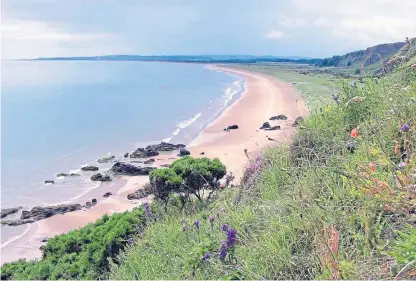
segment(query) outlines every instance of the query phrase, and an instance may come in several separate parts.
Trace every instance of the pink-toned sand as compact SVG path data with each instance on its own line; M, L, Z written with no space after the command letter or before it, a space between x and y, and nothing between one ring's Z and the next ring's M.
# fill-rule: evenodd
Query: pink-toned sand
M245 78L246 82L246 89L242 96L223 112L220 116L201 131L197 138L193 140L189 146L191 153L194 157L200 157L219 158L236 177L237 181L242 177L244 167L249 160L243 150L247 149L249 158L254 157L260 149L269 145L273 146L288 141L297 129L291 126L297 116L308 114L304 104L299 94L293 90L290 84L283 83L276 79L259 74L220 66L216 66L215 69L232 73ZM2 247L1 252L1 264L22 258L32 259L42 257L39 247L45 244L39 241L44 237L49 237L74 230L93 222L104 215L129 210L149 199L145 199L138 201L130 201L126 199L127 194L139 189L148 181L148 177L141 176L137 177L123 177L112 184L103 184L91 194L87 194L85 198L98 198L98 203L90 209L59 215L31 224L27 232L19 238ZM267 131L259 130L262 124L267 121L273 126L280 125L282 129L277 131ZM173 155L162 155L155 163L159 165L172 162ZM289 118L285 121L269 121L270 116L284 114ZM222 129L234 124L238 125L239 129L227 132ZM114 195L104 199L101 195L110 190ZM277 141L271 141L267 138L271 138ZM204 151L204 155L199 154Z

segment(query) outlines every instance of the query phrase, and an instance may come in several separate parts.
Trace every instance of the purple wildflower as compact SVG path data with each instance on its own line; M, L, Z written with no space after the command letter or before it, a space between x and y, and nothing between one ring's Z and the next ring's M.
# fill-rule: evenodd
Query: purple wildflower
M401 162L398 164L398 168L401 169L405 168L407 165L407 163L405 162Z
M257 179L259 174L260 174L262 166L262 160L260 156L255 159L251 161L250 162L248 166L244 172L243 176L242 181L245 186L250 186L254 184Z
M228 248L227 247L225 240L224 242L222 242L219 250L217 254L219 259L223 261L224 261L225 257L226 257Z
M203 261L207 261L211 256L211 253L210 252L206 252L203 256L202 259Z
M128 240L127 238L127 244L131 245L132 244L134 243L134 239L133 238L129 238Z
M224 231L228 231L228 224L224 224L221 226L221 230Z
M226 241L227 247L234 247L238 240L237 237L237 233L238 233L236 229L230 228L229 229L227 232L227 237Z
M199 220L195 220L194 223L195 228L198 229L200 228L200 221Z
M151 207L149 203L147 201L145 204L144 202L144 207L146 216L149 217L151 216Z
M337 103L340 103L339 98L338 96L333 94L332 96L333 100Z
M408 132L409 130L409 125L406 123L402 125L401 130L403 132Z

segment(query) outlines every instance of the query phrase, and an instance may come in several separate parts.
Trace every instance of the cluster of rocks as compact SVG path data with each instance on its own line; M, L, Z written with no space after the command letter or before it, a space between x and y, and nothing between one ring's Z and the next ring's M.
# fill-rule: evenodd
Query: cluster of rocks
M19 207L9 208L7 208L1 209L1 218L3 218L12 214L14 214L18 212L22 207L20 205Z
M224 131L228 131L227 132L231 130L239 129L238 125L231 125L226 128L224 128Z
M138 167L134 165L130 164L117 162L111 169L112 172L117 175L128 175L132 176L145 175L149 175L152 170L157 169L153 167Z
M260 126L260 130L272 131L275 130L279 130L282 128L279 125L275 126L272 127L269 122L264 122L262 126L261 128Z
M108 175L103 175L100 173L98 173L91 176L91 178L92 181L112 181L111 177Z
M105 157L98 159L98 163L107 163L115 159L115 156L108 156L106 157Z
M85 166L80 168L82 169L80 170L85 171L98 171L99 169L98 167L94 166Z
M140 148L136 149L133 153L130 154L130 158L146 158L151 157L158 156L160 151L166 152L185 148L185 145L181 144L177 144L177 145L164 142L162 142L159 144L149 145L145 148ZM126 152L125 156L125 158L127 154Z
M181 148L179 152L178 156L182 157L185 156L190 155L190 151L184 148Z
M90 201L92 202L88 201L86 202L85 207L85 208L89 209L95 205L97 204L97 200L98 199L94 198Z
M145 164L152 164L156 161L155 160L154 158L151 158L143 162Z
M139 189L134 192L127 195L127 199L130 200L138 200L146 197L150 195L150 193L142 189Z
M66 174L68 173L60 173L55 176L57 177L65 177L72 176L70 177L75 176L80 176L80 174L74 173Z
M60 205L43 207L37 206L33 208L29 211L23 210L19 220L12 220L2 221L2 224L13 226L15 225L19 225L23 224L30 223L50 217L58 214L62 214L82 209L84 207L79 204L64 204Z
M268 120L273 120L271 121L276 120L287 120L287 116L283 115L276 115L278 116L273 116Z

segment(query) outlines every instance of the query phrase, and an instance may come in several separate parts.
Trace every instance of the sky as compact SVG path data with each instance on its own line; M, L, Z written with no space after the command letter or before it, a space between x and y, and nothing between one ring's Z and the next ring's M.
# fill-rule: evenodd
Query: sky
M361 49L381 43L404 41L406 36L416 37L416 0L208 0L37 0L1 0L1 49L2 59L9 59L60 56L83 56L125 54L150 55L167 55L230 54L325 57Z

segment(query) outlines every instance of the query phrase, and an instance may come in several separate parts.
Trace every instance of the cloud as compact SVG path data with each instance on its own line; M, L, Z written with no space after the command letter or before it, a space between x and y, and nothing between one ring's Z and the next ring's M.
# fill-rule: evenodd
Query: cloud
M31 20L5 19L3 16L1 33L2 37L2 55L3 59L12 59L31 58L43 56L60 56L94 54L98 51L105 52L107 48L105 44L98 45L96 44L114 40L114 35L97 33L76 33L70 32L61 27L55 26L42 21Z
M265 34L265 38L268 39L281 39L287 35L284 32L273 29L271 30Z
M308 19L314 26L326 29L336 38L345 39L362 47L386 42L403 41L406 36L412 37L416 36L416 19L414 12L416 9L416 1L412 0L368 0L364 1L360 0L339 1L327 0L292 0L293 8L292 13L299 17Z
M283 15L279 18L278 23L281 25L288 28L301 27L302 27L306 26L308 22L306 19L300 18L291 18L284 15Z

